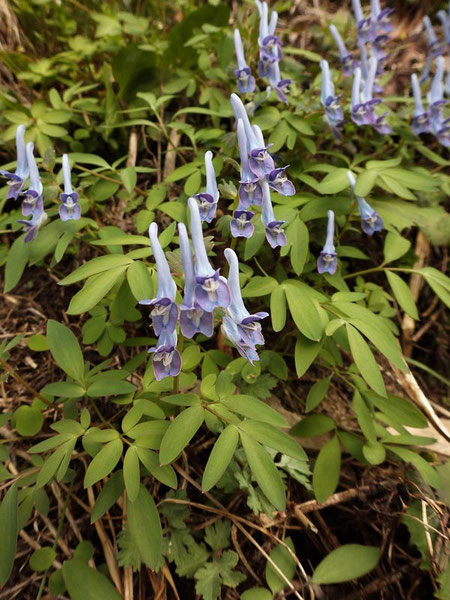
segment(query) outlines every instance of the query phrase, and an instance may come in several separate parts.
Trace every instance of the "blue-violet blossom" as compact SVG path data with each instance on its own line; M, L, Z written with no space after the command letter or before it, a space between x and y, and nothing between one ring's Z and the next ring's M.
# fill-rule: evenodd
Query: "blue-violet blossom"
M27 233L24 240L25 242L29 242L35 239L40 228L44 225L48 218L47 212L44 212L43 201L42 196L39 196L36 201L33 207L33 211L31 213L31 219L27 220L18 220L18 223L23 224Z
M81 213L81 208L78 202L78 193L73 191L71 180L71 170L68 155L64 154L62 158L62 162L64 186L64 193L60 194L60 198L62 203L59 207L59 213L61 220L65 221L70 220L79 220Z
M244 209L248 209L252 204L261 205L262 201L262 188L259 179L250 169L248 151L249 146L245 130L244 122L240 117L237 122L237 136L240 155L241 168L239 192L239 203Z
M201 220L210 223L216 215L217 206L219 195L214 168L212 161L213 156L211 151L207 151L205 155L206 185L206 192L197 194L193 196L198 201Z
M157 346L149 349L148 352L154 354L152 361L154 370L155 378L159 381L169 376L175 377L181 372L181 357L179 352L176 347L177 345L177 334L175 331L169 332L164 330L158 338Z
M337 269L337 256L334 244L334 212L330 209L328 212L327 235L325 244L317 261L317 269L320 274L327 272L333 275Z
M251 222L254 215L254 213L239 206L238 209L234 211L232 219L230 223L230 227L231 233L233 237L240 237L249 238L253 236L254 230L254 226Z
M364 198L360 197L355 194L359 209L361 221L361 228L367 235L372 236L374 232L382 230L384 225L382 219L378 214L367 202ZM352 189L354 191L356 181L351 171L347 171L347 175Z
M450 147L450 119L444 119L442 108L447 102L444 98L444 82L443 82L445 67L445 61L444 57L440 56L435 59L436 65L436 71L433 77L429 93L428 94L430 125L432 131L440 143L446 147Z
M25 146L24 136L25 134L25 125L19 125L16 130L16 139L17 161L16 168L14 173L8 171L0 170L0 175L8 179L7 184L9 187L7 199L17 199L22 190L28 175L28 164Z
M36 161L33 153L34 145L31 141L26 146L26 151L29 173L29 184L28 188L24 193L24 198L22 202L22 214L25 216L36 213L38 215L42 214L43 209L40 208L40 203L38 202L42 195L43 189Z
M344 122L344 114L339 102L341 96L335 96L335 91L328 63L326 60L321 60L320 64L322 72L321 91L321 102L325 110L325 116L327 121L336 137L340 139L340 134L339 130L342 126Z
M219 270L215 271L211 266L208 259L204 242L201 221L197 203L194 198L189 198L188 203L190 212L191 224L191 234L195 257L195 286L194 293L195 299L202 309L211 313L217 307L227 308L231 302L230 292L225 278L221 276Z
M238 29L234 29L234 41L236 57L237 58L238 68L235 72L239 93L253 92L255 88L255 78L251 75L251 71L246 62L240 33Z
M333 38L339 51L341 64L344 76L347 77L352 75L355 65L355 61L353 55L350 53L348 51L343 40L334 24L331 24L329 28Z
M426 133L430 131L430 121L428 112L425 109L423 105L420 84L417 75L413 74L411 77L411 82L414 101L414 110L412 122L412 130L415 135L418 135L422 133Z
M267 181L263 181L263 196L261 220L265 228L265 232L266 238L272 248L279 246L285 246L287 243L286 235L282 228L285 221L280 221L275 219L273 208L270 196L270 189Z
M427 15L423 17L423 22L426 32L428 40L428 50L426 62L423 73L420 79L420 83L425 82L429 75L431 65L434 59L443 55L445 51L445 47L441 40L437 37L430 19Z
M153 328L158 337L164 332L170 334L175 330L178 318L178 308L175 302L176 292L176 285L171 275L168 263L159 241L158 236L158 228L157 224L152 222L148 230L153 255L156 263L158 285L156 298L141 300L139 304L153 306L151 313Z
M214 322L213 313L204 311L195 299L195 288L196 284L193 259L187 231L184 223L179 223L178 227L181 258L185 277L183 302L180 307L180 328L183 335L187 338L192 338L196 333L201 333L208 337L212 336L214 328Z

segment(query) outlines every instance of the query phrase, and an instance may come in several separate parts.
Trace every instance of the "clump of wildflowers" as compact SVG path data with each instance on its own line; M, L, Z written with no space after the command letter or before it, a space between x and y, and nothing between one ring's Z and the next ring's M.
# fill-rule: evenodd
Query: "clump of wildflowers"
M357 201L361 220L361 228L367 235L372 236L374 232L381 231L384 226L383 221L379 215L368 203L364 198L360 197L355 194L355 197ZM351 171L347 171L347 175L352 189L354 191L356 181Z

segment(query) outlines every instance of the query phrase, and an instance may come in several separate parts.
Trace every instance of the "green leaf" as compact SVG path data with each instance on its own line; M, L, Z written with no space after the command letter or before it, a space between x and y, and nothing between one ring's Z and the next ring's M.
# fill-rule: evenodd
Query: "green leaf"
M275 332L279 332L285 327L286 319L286 299L285 292L283 287L279 285L272 291L270 301L270 311L272 322L272 326Z
M384 264L395 261L404 255L411 248L411 244L408 240L397 234L392 232L388 232L385 239L384 250L384 257L385 259Z
M62 569L65 584L71 600L98 600L102 598L110 600L121 600L121 596L107 577L98 571L89 567L86 563L75 559L64 562Z
M84 382L84 365L82 352L78 342L72 331L67 327L53 320L49 320L47 324L47 338L51 354L58 365L65 373L77 381L82 386Z
M192 174L198 171L199 164L196 162L190 163L183 165L172 172L166 179L167 182L174 182L187 177Z
M122 470L117 470L110 477L102 489L96 500L93 508L91 512L91 523L93 523L104 515L116 502L121 495L124 489L124 482Z
M386 270L386 275L392 290L397 301L401 308L413 319L418 320L419 318L418 312L410 288L400 276L393 272Z
M375 184L379 173L375 170L365 170L359 175L358 175L355 186L355 194L360 197L364 197L368 195L371 191Z
M365 458L370 464L375 465L381 464L385 460L386 456L386 452L385 448L382 443L375 441L369 442L363 445L362 450L363 454Z
M270 277L255 276L251 278L249 282L242 291L242 298L255 297L259 297L267 295L273 292L274 289L278 287L278 282L274 278Z
M283 416L267 404L251 396L245 395L234 395L225 398L222 402L227 408L237 413L246 417L271 424L275 426L286 428L290 426Z
M120 380L114 377L106 377L100 378L89 386L87 390L87 395L91 397L99 397L113 395L128 394L132 393L136 390L136 386L127 381Z
M81 266L59 282L59 285L68 285L105 271L119 267L129 265L133 263L133 260L121 254L109 254L94 258Z
M109 164L102 157L92 154L74 152L76 153L69 153L69 158L71 163L74 164L78 163L81 164L88 164L101 167L111 168Z
M285 510L286 503L284 486L281 477L270 456L266 450L251 436L240 430L240 438L252 473L262 491L271 503L279 510Z
M326 395L328 391L331 379L331 376L317 382L311 387L309 391L306 399L305 408L306 412L309 412L318 406L323 399Z
M307 460L306 454L299 444L288 435L270 424L253 420L246 420L239 424L239 429L254 437L258 441L265 446L273 449L297 460L303 461Z
M135 187L137 182L137 175L135 167L127 167L124 169L120 170L120 177L123 184L128 193L131 194Z
M135 501L127 503L127 508L128 530L138 550L142 560L149 568L153 569L157 567L160 563L162 551L162 534L160 521L158 511L152 497L146 488L141 484L138 495Z
M315 414L304 418L294 425L290 431L290 434L296 437L305 438L314 437L328 432L335 428L335 423L331 418L323 414Z
M175 201L171 201L162 204L158 206L158 210L162 211L175 221L180 222L186 222L186 204L181 202Z
M202 406L192 406L180 413L169 426L161 442L160 453L160 464L163 465L170 463L180 454L190 441L202 424L204 419L204 410Z
M34 406L22 405L14 412L14 421L17 431L21 436L30 437L36 435L41 430L44 420L42 412Z
M400 447L398 446L386 445L386 448L399 457L405 462L410 463L417 469L425 481L427 483L436 489L440 488L442 484L440 479L434 468L421 456L417 453L409 449Z
M134 502L138 496L140 483L140 475L139 460L136 446L130 446L125 454L123 464L123 476L128 499L132 502Z
M138 455L140 460L145 467L153 476L164 484L175 489L177 488L177 479L175 471L170 465L160 466L159 462L159 458L157 454L146 448L138 447L137 448Z
M322 346L322 342L314 342L303 335L299 333L295 347L295 364L297 376L299 378L303 376L306 372L319 353Z
M16 552L18 530L17 525L18 502L17 501L17 483L14 483L7 491L0 506L0 522L1 536L2 540L0 546L0 588L7 582L12 569Z
M296 325L302 334L313 341L318 341L322 338L324 327L317 308L309 293L307 293L298 287L288 283L283 284L290 311Z
M55 550L51 547L43 547L39 549L34 551L30 558L29 564L31 569L38 572L45 571L50 568L56 556Z
M362 576L369 572L376 567L380 558L381 554L379 549L375 547L356 544L348 544L339 547L334 550L323 559L316 568L313 574L311 581L316 584L329 584L345 582Z
M386 398L386 393L382 376L378 365L368 345L356 328L347 323L346 326L351 352L356 365L362 376L370 387L380 395Z
M353 406L358 422L363 433L366 438L370 442L375 442L377 438L376 430L375 429L374 418L361 395L358 391L355 391L353 399Z
M336 194L346 189L350 185L347 174L347 168L337 168L332 171L326 175L319 185L319 189L322 194Z
M292 580L295 574L296 568L296 563L293 556L285 546L279 544L271 551L269 556L286 577L288 580ZM273 594L276 594L286 587L286 582L279 574L268 560L265 569L265 578ZM295 556L295 549L291 538L287 537L284 541L288 547L292 550Z
M81 290L74 295L70 303L67 313L73 315L81 314L90 310L99 303L126 271L127 266L122 266L90 277L86 282Z
M321 449L318 455L314 466L313 475L313 486L315 497L319 503L324 502L335 490L338 484L339 480L341 460L341 452L337 435L334 435Z
M235 426L230 424L221 433L213 447L204 470L202 481L202 488L203 492L209 491L217 482L222 476L229 464L234 454L239 438L238 432Z
M48 384L41 390L41 393L50 395L68 398L77 398L82 397L85 393L84 388L74 383L68 382L58 382L54 383Z
M149 299L153 297L153 286L151 277L148 269L142 261L136 261L127 268L127 279L132 293L136 300L139 301L145 299Z
M273 596L269 590L262 588L252 588L242 593L241 600L272 600Z
M423 428L427 427L427 420L424 414L411 402L401 397L390 394L389 393L387 398L382 397L372 392L365 392L364 394L379 410L399 423L406 426L414 428Z
M92 485L103 478L109 475L113 470L119 461L122 455L123 443L121 439L116 439L106 444L95 456L89 465L84 478L84 486L85 488Z
M309 251L309 233L308 229L301 219L297 216L294 220L288 227L286 231L287 240L291 245L290 254L292 267L297 275L301 275L303 271L304 265L308 257Z

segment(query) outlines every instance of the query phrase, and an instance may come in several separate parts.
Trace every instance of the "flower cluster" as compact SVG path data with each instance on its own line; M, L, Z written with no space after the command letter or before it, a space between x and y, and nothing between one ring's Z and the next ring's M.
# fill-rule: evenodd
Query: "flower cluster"
M270 188L285 196L291 196L295 194L295 189L292 183L285 174L287 167L276 168L272 157L269 153L261 131L259 127L250 123L246 110L241 100L236 94L232 94L231 99L234 114L237 124L237 133L241 164L241 171L239 193L239 204L233 215L231 223L231 232L234 237L252 237L255 228L251 222L255 213L249 210L252 205L261 206L261 219L264 226L267 240L272 248L286 245L286 237L282 229L284 222L275 219L270 193Z
M286 94L291 83L291 79L282 79L281 77L279 64L283 57L281 49L281 43L279 38L275 34L276 27L278 19L278 15L276 11L272 11L269 21L268 8L267 2L255 1L260 16L259 35L259 52L258 73L260 77L268 80L270 88L274 89L281 101L287 104ZM235 50L237 61L237 68L235 71L237 82L238 90L240 94L254 91L256 86L255 79L246 61L241 36L239 30L235 28L234 35Z
M222 326L224 334L236 347L240 354L252 363L258 359L256 344L265 344L259 321L269 315L265 313L249 314L243 303L239 282L239 268L237 256L232 249L225 250L225 256L230 268L228 279L220 275L220 270L214 270L208 258L203 236L201 215L197 200L191 197L188 201L193 252L192 251L186 227L182 222L178 225L180 252L184 275L184 289L182 302L179 307L176 302L177 288L158 238L158 227L156 223L152 223L149 228L149 237L157 272L157 293L155 298L140 301L140 304L152 307L151 313L152 326L158 338L157 345L149 350L153 355L154 374L157 380L178 375L181 369L181 357L177 347L177 323L183 336L190 339L198 333L211 337L214 330L214 309L221 309L225 313L222 319Z
M34 155L34 145L31 141L25 145L25 125L18 125L16 132L16 138L17 160L15 172L0 170L0 175L7 178L8 191L7 198L16 200L22 196L22 216L32 218L17 221L25 227L26 234L24 242L29 242L35 239L39 230L47 220L48 216L44 210L43 195L43 187ZM79 219L81 211L78 201L78 194L72 190L69 160L67 155L63 155L63 165L64 193L60 195L62 204L59 209L59 213L62 220ZM28 186L25 191L24 188L28 179Z
M374 97L374 93L378 93L383 90L376 82L376 77L382 73L387 56L385 49L392 27L389 20L392 10L388 8L381 10L379 0L371 0L371 15L365 19L362 9L360 0L352 0L353 10L356 18L357 34L356 44L359 50L359 62L348 50L335 25L330 25L330 31L339 51L342 70L345 77L353 76L351 104L351 120L358 125L367 125L373 127L378 133L388 134L393 131L386 121L387 113L376 115L375 108L382 100ZM321 102L325 109L325 117L336 137L340 138L340 129L344 123L342 110L339 104L339 96L335 96L334 89L327 61L321 61L322 75L322 93Z

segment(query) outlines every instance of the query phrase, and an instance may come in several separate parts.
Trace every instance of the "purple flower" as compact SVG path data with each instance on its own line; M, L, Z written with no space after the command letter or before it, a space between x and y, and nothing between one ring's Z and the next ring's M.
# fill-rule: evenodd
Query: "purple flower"
M335 92L328 63L326 60L321 60L320 64L322 71L321 94L321 102L325 110L326 119L336 136L340 139L340 134L339 130L342 126L344 122L344 114L342 109L339 104L340 96L335 96Z
M339 51L341 64L343 69L343 73L345 77L351 76L353 72L355 65L355 61L353 55L349 53L342 38L339 33L336 27L332 24L329 28L333 38Z
M40 228L44 225L48 218L47 214L43 209L43 200L41 196L37 198L37 199L32 211L30 220L18 220L18 223L23 224L27 233L24 240L25 242L29 242L35 239Z
M201 220L210 223L215 216L216 212L219 195L214 168L212 161L213 156L211 151L206 151L205 156L206 182L206 193L195 194L193 197L197 199L199 206Z
M444 99L444 85L443 81L445 68L445 58L441 56L436 58L436 71L433 77L429 93L428 92L429 112L431 130L437 137L441 130L447 126L447 121L443 119L442 109L446 102Z
M183 335L188 338L192 338L196 333L202 333L208 337L212 336L214 328L213 313L204 311L195 299L195 288L196 284L195 277L193 259L186 227L181 222L178 226L181 257L185 278L183 302L180 307L180 328Z
M158 338L157 346L149 349L148 352L154 354L152 361L156 380L160 381L166 377L170 376L175 377L181 372L181 356L176 348L177 342L177 335L175 331L169 332L164 330Z
M450 4L448 12L441 10L437 12L437 15L440 21L441 21L445 42L450 45Z
M253 365L254 362L259 360L258 354L254 345L248 343L243 337L236 324L230 316L223 316L221 329L225 337L234 344L239 353Z
M39 199L42 195L43 187L40 178L39 173L33 152L34 145L31 141L26 146L26 151L29 173L29 187L24 193L24 199L22 202L22 213L25 217L36 212L39 215L44 211L39 209Z
M242 297L239 280L239 265L236 253L231 249L227 248L225 251L225 257L229 265L228 285L231 293L231 303L226 312L236 324L241 337L249 345L264 344L264 338L261 331L260 321L269 316L267 312L261 312L251 315L245 307Z
M260 77L268 77L271 65L281 59L280 40L274 35L278 17L276 10L271 13L270 25L268 21L268 7L266 2L262 2L255 0L258 10L260 18L259 35L260 57L258 66L258 70Z
M62 162L64 185L64 193L60 194L60 198L62 203L59 208L59 213L61 220L65 221L70 220L79 220L81 213L81 208L78 202L78 193L73 191L71 181L71 173L69 159L67 154L64 154L62 158Z
M361 220L361 227L364 232L370 236L372 236L374 232L382 230L384 225L382 220L376 211L374 211L364 198L359 197L355 195L359 209ZM354 193L355 179L351 171L347 171L348 178L353 191Z
M24 136L25 134L25 125L19 125L16 130L16 139L17 161L15 172L13 173L6 171L0 169L0 175L8 179L7 184L9 187L7 199L17 199L23 188L25 181L28 176L28 164L25 146Z
M158 337L164 332L170 334L174 331L177 323L178 315L178 308L175 302L176 292L176 285L172 278L167 260L158 239L158 227L156 223L152 223L149 228L149 236L153 255L155 259L158 283L157 294L154 299L141 300L139 304L153 306L151 313L153 328Z
M373 35L375 38L382 34L390 33L393 29L393 27L389 19L390 15L394 12L393 9L387 8L381 10L380 4L379 0L371 0L371 22L373 33Z
M261 220L265 228L266 238L272 248L279 246L285 246L287 243L286 235L282 228L285 221L277 221L275 218L271 201L269 184L265 181L263 183L263 196Z
M225 278L220 276L219 270L215 271L209 263L204 243L201 220L197 203L192 197L188 201L191 220L191 233L195 257L195 284L194 295L195 299L201 308L207 312L211 312L218 307L227 308L231 302L230 292Z
M362 42L366 42L371 41L372 31L371 22L371 18L364 18L361 6L360 0L352 0L353 11L355 16L357 29L357 35L358 41Z
M246 62L241 38L239 30L235 28L234 33L234 41L236 57L237 57L238 68L235 72L239 93L253 92L255 88L255 78L251 75L251 71Z
M327 235L326 242L317 261L317 269L320 274L327 272L333 275L337 269L337 256L334 244L334 212L329 209L328 214Z
M420 84L416 74L411 75L411 82L414 101L414 111L412 123L412 130L415 135L418 135L422 133L426 133L430 131L430 121L429 116L423 105Z
M291 181L286 177L285 170L290 166L289 165L279 168L272 170L268 176L269 185L272 189L285 196L291 196L295 195L295 188Z
M427 34L428 42L428 51L427 58L424 70L422 75L420 79L420 83L423 83L428 78L430 70L431 65L434 59L441 56L445 53L445 46L442 42L436 35L430 19L428 16L423 16L423 23Z
M253 236L254 230L254 226L251 222L254 215L254 213L250 211L241 209L238 206L238 209L234 211L232 221L231 219L230 225L231 233L233 237L242 237L249 238Z
M249 165L248 148L249 144L248 143L243 120L239 118L237 124L237 134L241 165L241 175L239 191L239 199L240 205L247 210L252 204L261 205L262 199L262 188L258 178L251 172Z
M377 67L377 61L373 55L369 60L369 70L361 90L361 68L355 68L352 90L352 96L351 117L354 122L359 125L370 125L380 133L384 134L388 134L393 131L385 121L387 113L380 116L375 115L375 106L382 101L377 98L373 98L373 91Z

